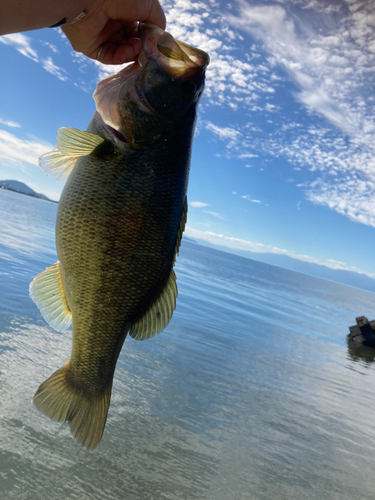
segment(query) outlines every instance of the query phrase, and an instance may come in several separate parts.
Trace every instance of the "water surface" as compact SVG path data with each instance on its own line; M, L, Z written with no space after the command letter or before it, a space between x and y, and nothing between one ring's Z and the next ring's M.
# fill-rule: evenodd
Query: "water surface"
M95 453L86 452L71 436L68 425L52 422L33 407L31 399L39 384L67 361L70 352L71 332L57 332L47 325L28 295L28 285L34 276L56 261L54 234L55 204L0 189L0 494L3 499L76 499L177 500L304 499L371 500L375 499L375 393L374 350L349 347L346 340L348 328L359 314L374 318L375 294L318 279L203 247L184 239L176 267L179 291L177 310L165 332L143 343L127 338L117 365L107 426L101 443Z

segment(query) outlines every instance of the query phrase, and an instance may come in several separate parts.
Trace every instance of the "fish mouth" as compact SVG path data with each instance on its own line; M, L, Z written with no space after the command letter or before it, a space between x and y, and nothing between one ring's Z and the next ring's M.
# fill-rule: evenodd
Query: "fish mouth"
M137 61L133 62L117 73L104 79L99 82L93 95L96 104L96 108L110 134L122 142L127 142L121 130L121 121L119 111L119 104L126 87L127 99L132 101L142 111L146 113L153 113L154 111L147 101L146 97L137 85L132 86L130 82L146 63L151 60L155 60L162 70L173 78L181 77L186 73L194 73L199 70L204 71L209 62L208 54L183 42L174 39L171 35L155 25L146 22L139 24L138 36L143 40L143 48Z
M143 40L143 50L138 58L141 66L145 60L152 58L156 59L166 72L177 76L183 73L189 68L194 66L205 69L209 62L209 57L207 53L201 50L173 38L173 36L156 26L152 24L144 22L140 23L138 35Z

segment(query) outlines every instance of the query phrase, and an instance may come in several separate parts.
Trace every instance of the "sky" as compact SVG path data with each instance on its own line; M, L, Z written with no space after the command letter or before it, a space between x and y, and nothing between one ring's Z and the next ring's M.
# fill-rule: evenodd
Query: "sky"
M230 249L254 251L253 257L261 261L264 253L279 254L337 269L349 270L375 278L375 77L375 2L368 0L234 0L229 3L216 0L162 0L167 19L167 29L174 37L207 51L211 59L207 72L205 93L201 101L194 142L188 196L189 206L186 236ZM95 110L92 94L99 80L119 70L119 66L105 66L74 52L59 28L0 36L0 180L15 179L57 201L64 184L45 175L38 165L38 157L54 148L57 128L66 126L85 130Z

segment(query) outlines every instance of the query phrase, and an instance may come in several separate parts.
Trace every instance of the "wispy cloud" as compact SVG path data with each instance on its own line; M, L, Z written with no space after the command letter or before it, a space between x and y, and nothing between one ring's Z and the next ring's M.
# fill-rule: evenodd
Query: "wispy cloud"
M225 219L221 216L222 215L216 212L205 210L204 211L204 212L215 217L221 219Z
M284 3L285 7L278 4L263 6L254 6L244 0L238 0L241 10L241 16L231 16L229 20L245 31L261 40L271 56L270 64L282 66L289 74L299 88L296 96L308 109L323 116L336 127L351 136L362 135L365 129L374 130L373 113L373 103L369 114L365 108L366 97L363 92L370 82L363 77L373 72L375 54L371 50L375 29L372 19L374 15L374 4L363 2L354 9L343 11L339 17L330 10L321 11L317 2L312 2L302 10L294 10L292 16L290 8L297 3L290 0ZM308 15L313 14L320 10L320 23L319 30L314 27L313 17L310 21ZM366 136L361 138L366 143Z
M22 163L25 162L32 165L38 166L38 158L47 151L52 150L53 146L49 142L34 140L24 140L4 130L0 130L0 158L9 165L13 165L18 167L22 167Z
M69 79L62 73L66 73L66 72L63 68L56 66L53 62L51 57L48 57L48 58L42 61L42 65L45 70L58 78L63 81L67 81Z
M241 198L254 203L261 203L261 201L256 199L254 199L248 194L246 195L242 195Z
M13 34L5 35L0 37L0 42L4 43L4 44L13 46L16 50L26 57L42 65L45 70L63 81L67 81L66 70L56 65L50 56L46 58L41 57L31 45L33 41L30 37L20 33ZM55 53L58 53L56 46L47 42L42 42L42 44L46 46Z
M37 52L31 47L31 38L23 34L19 33L13 33L15 34L4 35L0 37L0 42L5 44L14 46L15 49L23 55L37 62L39 60Z
M231 126L241 134L232 134L230 153L236 157L242 148L244 155L260 151L264 154L287 159L296 169L309 169L310 181L302 184L307 199L314 203L324 205L358 222L375 226L375 210L373 194L375 183L375 101L372 90L375 83L375 4L371 2L310 2L305 4L299 0L289 0L261 6L242 0L238 0L240 14L226 16L233 28L238 28L260 42L268 57L269 68L282 68L294 83L296 90L294 96L309 114L326 120L326 126L307 127L297 122L286 122L284 117L273 116L275 130L262 140L252 134L248 134L240 124ZM277 110L271 103L263 108L271 112Z
M255 113L272 113L272 120L267 121L273 129L260 137L256 134L261 128L233 121L230 126L208 120L204 124L207 130L226 143L226 155L245 160L259 154L288 159L297 172L309 169L309 181L301 185L307 199L316 204L322 204L358 222L375 226L375 210L373 198L375 179L375 101L372 90L375 83L375 4L371 2L303 2L296 0L272 1L262 6L239 0L230 13L218 10L214 1L203 2L188 0L166 1L162 2L166 11L170 30L176 37L210 52L211 60L207 73L207 95L211 105L229 106L234 110L240 108ZM295 85L294 98L310 115L326 121L315 127L307 126L299 121L286 120L283 111L275 102L266 99L278 95L278 87L283 80L281 69ZM251 36L253 44L246 39L247 51L237 51L242 42L240 30L244 36Z
M204 207L209 206L208 204L200 201L193 201L188 203L192 207L196 208L200 208Z
M57 54L58 52L59 54L59 51L55 45L46 41L42 41L41 44L47 47L53 52Z
M206 122L206 128L212 132L221 139L224 140L228 139L233 140L237 140L237 139L240 135L240 131L230 127L220 127L210 122Z
M3 119L0 116L0 124L2 124L8 127L15 128L21 128L21 125L15 122Z
M297 184L305 193L307 199L314 203L326 206L357 222L375 227L375 202L373 193L375 192L375 154L370 148L359 145L352 141L329 129L311 127L308 131L301 132L299 137L290 142L284 142L279 138L274 138L263 144L258 144L265 152L276 157L283 156L291 163L300 167L311 170L311 180Z
M203 240L215 245L222 246L232 249L246 251L256 253L269 253L287 256L294 259L327 267L333 269L350 271L366 275L372 278L375 278L375 274L367 273L355 267L349 267L343 262L332 259L328 259L323 261L311 256L302 254L298 254L292 251L274 246L233 237L229 237L222 234L219 234L208 231L201 231L187 226L185 230L186 235L189 237Z

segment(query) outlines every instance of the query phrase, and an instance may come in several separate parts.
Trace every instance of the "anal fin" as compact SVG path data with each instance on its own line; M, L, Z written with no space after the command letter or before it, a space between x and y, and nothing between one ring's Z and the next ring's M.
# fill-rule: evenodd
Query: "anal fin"
M158 298L138 321L132 324L129 332L130 336L136 340L143 340L151 338L162 331L169 324L176 306L176 301L178 293L175 274L172 267L167 283L165 287ZM174 266L176 258L178 254L187 219L187 213L188 207L187 198L185 198L182 214L178 230L177 235L172 266Z
M129 332L130 336L136 340L144 340L152 337L161 332L169 323L174 311L176 304L177 293L176 277L173 269L172 269L167 283L164 289L158 298L138 321L132 324Z
M37 305L46 321L55 329L65 330L71 325L71 312L67 303L62 281L59 261L36 276L30 285L29 290L30 296Z

